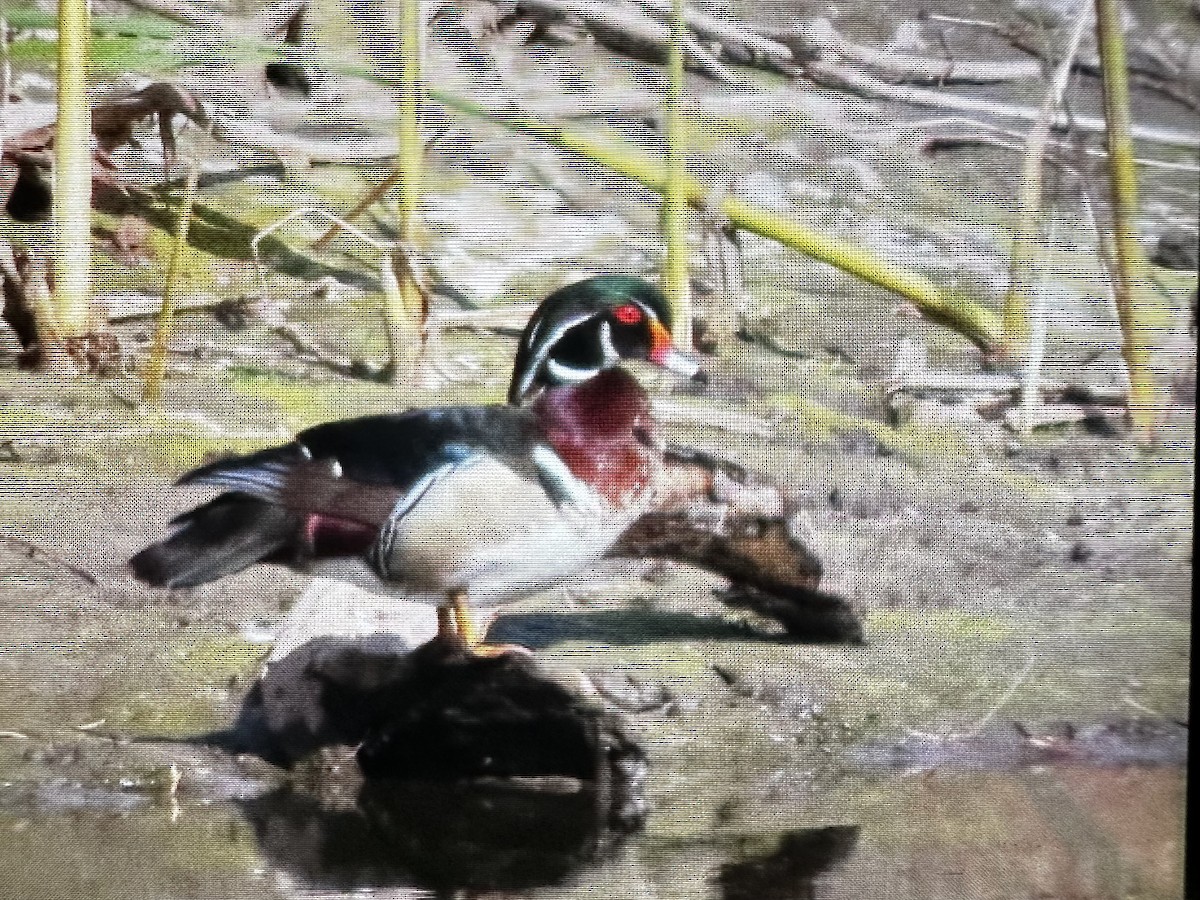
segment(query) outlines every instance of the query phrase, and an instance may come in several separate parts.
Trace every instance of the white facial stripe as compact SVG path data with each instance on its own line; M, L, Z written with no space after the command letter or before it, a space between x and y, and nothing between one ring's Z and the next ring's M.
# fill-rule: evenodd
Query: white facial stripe
M536 374L546 362L550 350L563 336L567 331L585 322L594 317L597 313L587 313L560 322L546 338L538 344L534 344L532 339L540 329L541 322L537 323L530 334L530 347L537 346L537 351L518 384L519 389L518 396L523 397L528 390Z
M528 336L528 342L531 347L536 343L537 337L544 324L544 320L541 318L537 318L534 322Z
M567 365L551 358L546 365L547 370L552 374L555 379L564 383L578 383L588 380L603 370L595 368L578 368Z
M613 344L612 337L611 324L606 320L601 323L601 344L604 355L605 367L610 367L616 365L620 359L620 355Z

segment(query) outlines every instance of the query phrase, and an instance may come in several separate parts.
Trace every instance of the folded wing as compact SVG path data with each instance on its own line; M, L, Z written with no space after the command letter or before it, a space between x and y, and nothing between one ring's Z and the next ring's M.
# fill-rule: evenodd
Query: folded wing
M497 407L453 407L395 415L368 417L324 424L301 433L293 443L211 463L186 474L179 483L217 487L227 491L215 499L176 518L171 536L142 550L129 561L135 576L155 586L182 587L203 584L261 562L277 562L300 568L319 558L365 555L370 559L382 533L386 537L437 481L482 453L519 458L531 439L526 415L520 409Z

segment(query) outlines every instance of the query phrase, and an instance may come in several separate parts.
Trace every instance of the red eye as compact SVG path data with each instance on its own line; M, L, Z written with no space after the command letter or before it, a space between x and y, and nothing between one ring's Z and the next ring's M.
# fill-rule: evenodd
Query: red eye
M636 324L642 320L643 314L640 308L633 304L625 304L614 309L613 314L616 320L621 324L630 325Z

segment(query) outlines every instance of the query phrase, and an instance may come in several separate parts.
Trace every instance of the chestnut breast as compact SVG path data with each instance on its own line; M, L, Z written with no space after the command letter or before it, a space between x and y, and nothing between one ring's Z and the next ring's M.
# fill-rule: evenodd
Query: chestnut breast
M652 486L656 479L659 455L652 447L653 426L647 394L633 377L620 369L610 369L581 384L547 389L535 401L534 412L545 440L563 460L573 475L586 483L613 505L622 505Z

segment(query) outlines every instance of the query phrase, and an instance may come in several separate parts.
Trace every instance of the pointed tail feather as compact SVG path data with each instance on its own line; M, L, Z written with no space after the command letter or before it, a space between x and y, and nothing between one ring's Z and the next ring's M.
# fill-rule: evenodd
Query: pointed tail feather
M295 545L301 531L301 522L294 513L256 497L241 493L227 493L178 517L172 524L176 526L175 532L165 540L147 547L129 559L129 567L135 576L153 586L173 588L200 585L237 572L255 563L277 556L286 556L285 552Z

